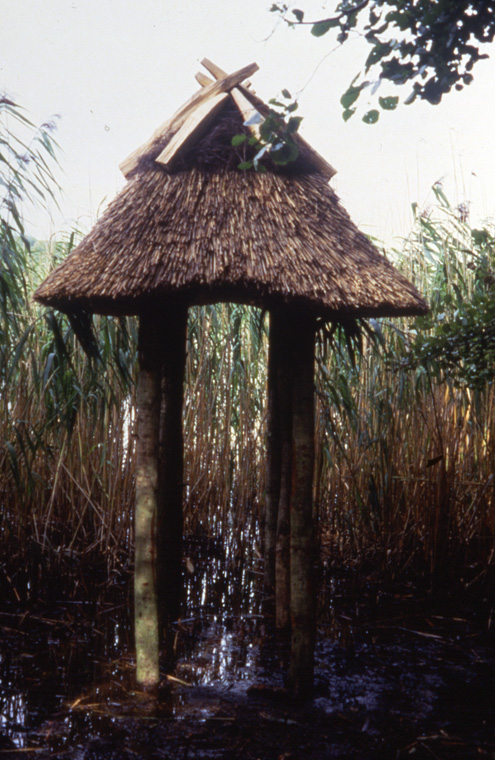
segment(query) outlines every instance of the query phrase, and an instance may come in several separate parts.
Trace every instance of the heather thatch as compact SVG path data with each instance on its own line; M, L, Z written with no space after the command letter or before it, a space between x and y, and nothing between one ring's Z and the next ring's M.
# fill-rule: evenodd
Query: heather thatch
M353 223L324 176L301 143L301 157L287 169L269 166L266 173L238 170L237 165L245 158L246 144L234 149L230 138L244 129L242 119L229 96L204 135L180 154L171 170L154 161L175 130L171 129L153 144L124 188L84 240L38 289L34 297L42 303L67 311L85 310L105 314L136 314L161 299L190 304L224 301L242 302L269 308L288 303L306 305L326 319L359 316L389 316L424 313L428 307L413 285L387 261Z

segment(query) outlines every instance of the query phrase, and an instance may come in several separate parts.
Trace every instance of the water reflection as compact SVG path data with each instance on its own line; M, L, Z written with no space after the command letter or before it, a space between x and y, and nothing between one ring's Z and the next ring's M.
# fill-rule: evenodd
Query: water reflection
M204 631L200 642L192 653L177 662L176 674L191 684L200 686L217 685L227 689L244 689L252 682L258 664L261 626L258 619L239 618L234 630L227 630L225 623L211 622Z
M49 745L61 749L89 733L108 732L116 720L147 711L146 699L135 691L133 680L131 581L119 592L112 586L110 601L104 593L94 600L58 602L50 613L24 616L0 611L0 747L23 749ZM197 536L186 538L186 556L184 571L187 616L173 625L175 667L163 675L167 690L161 705L161 716L178 717L184 705L183 691L193 687L216 687L227 690L245 690L253 679L257 664L262 627L261 604L261 564L256 556L245 557L230 536L228 548L220 539ZM246 541L245 530L238 530L238 539ZM255 545L252 536L246 545Z

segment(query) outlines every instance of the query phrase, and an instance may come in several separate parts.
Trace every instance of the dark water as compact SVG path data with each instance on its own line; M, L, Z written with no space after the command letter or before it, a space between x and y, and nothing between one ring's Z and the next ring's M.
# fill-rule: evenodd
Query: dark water
M291 703L283 689L287 651L282 643L274 643L261 612L261 564L254 556L245 561L227 559L220 543L208 545L205 551L192 543L187 552L187 617L175 623L171 644L176 664L164 667L160 703L152 703L134 688L129 581L118 588L105 587L92 601L60 601L49 609L40 608L28 614L12 609L0 610L0 758L20 753L90 760L101 757L247 758L418 757L495 758L495 653L489 606L482 599L475 602L422 597L407 590L387 593L331 577L324 579L321 590L314 700L302 707Z
M21 749L42 745L52 726L52 739L56 728L61 745L71 744L84 733L98 734L102 720L122 710L125 715L141 700L133 684L132 619L132 579L129 575L120 589L104 588L91 600L51 602L49 609L37 608L35 612L19 612L0 607L0 753L3 744ZM220 688L231 689L242 683L251 683L255 677L258 647L263 621L259 588L263 570L258 560L251 558L248 566L232 557L228 559L220 541L190 541L186 547L185 579L187 616L174 624L170 646L174 667L162 673L167 694L160 708L162 715L179 716L186 702L184 692L195 687L216 685Z

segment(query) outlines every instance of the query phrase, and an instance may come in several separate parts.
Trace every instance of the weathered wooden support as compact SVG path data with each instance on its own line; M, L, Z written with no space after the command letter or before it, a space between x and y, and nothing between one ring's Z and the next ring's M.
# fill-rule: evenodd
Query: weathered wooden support
M315 321L312 316L300 314L295 324L292 339L293 352L292 421L292 479L290 503L290 522L291 528L290 551L291 599L291 658L289 676L289 685L298 696L305 697L311 693L313 687L316 622L316 607L313 564L314 556L313 494L314 458L314 393Z
M290 631L290 507L292 471L292 404L293 362L292 357L293 325L292 312L283 310L275 314L279 324L277 339L279 344L277 352L278 361L277 374L277 382L279 402L280 445L281 468L275 556L276 584L276 627L281 631Z
M161 392L159 455L159 490L157 524L157 590L159 607L160 625L163 630L170 621L179 615L183 592L182 569L183 519L183 433L182 414L186 348L187 306L178 306L173 309L162 308L157 316L157 330L160 334Z
M139 685L146 689L156 689L159 682L159 628L155 576L156 542L156 525L158 490L158 465L160 402L160 370L159 333L154 329L153 318L148 314L140 316L139 333L139 376L137 392L138 413L137 424L136 498L135 511L135 553L134 598L136 664L136 678Z
M267 375L267 386L266 481L265 502L263 528L264 550L264 585L267 598L273 601L275 596L275 549L281 473L281 445L280 412L278 385L278 372L280 340L279 334L281 322L270 312L269 331L269 345ZM270 603L269 609L273 609L274 605Z

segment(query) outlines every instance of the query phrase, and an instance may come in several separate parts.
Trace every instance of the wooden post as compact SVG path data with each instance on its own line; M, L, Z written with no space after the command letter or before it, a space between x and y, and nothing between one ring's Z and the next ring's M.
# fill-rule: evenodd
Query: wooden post
M161 391L159 462L159 489L157 531L157 583L160 623L162 629L179 615L182 599L183 482L183 432L182 419L187 323L187 306L166 309L161 307L157 320L157 330L160 335Z
M287 633L290 629L290 585L291 581L290 566L290 509L292 470L292 395L293 373L292 361L293 341L293 322L291 312L283 310L276 315L280 325L277 337L279 343L277 377L280 413L281 469L279 502L278 509L275 560L276 584L276 628Z
M152 690L159 686L159 630L155 575L157 498L158 494L158 463L160 400L160 360L158 335L150 315L142 315L139 324L139 375L137 393L138 406L135 525L134 614L135 618L136 678L139 685Z
M301 697L308 697L313 687L315 635L316 631L315 594L313 572L314 552L313 498L314 452L314 358L315 320L309 315L300 315L294 324L293 343L292 439L292 481L290 505L291 538L290 543L291 603L291 658L289 680L292 690Z
M278 385L278 372L280 341L279 334L281 323L274 314L270 312L269 333L269 344L267 380L267 430L266 434L267 448L267 468L263 532L264 544L264 582L265 592L269 599L273 599L275 592L275 551L277 520L280 491L281 465L281 445L280 412ZM269 609L273 609L274 604L270 604Z

